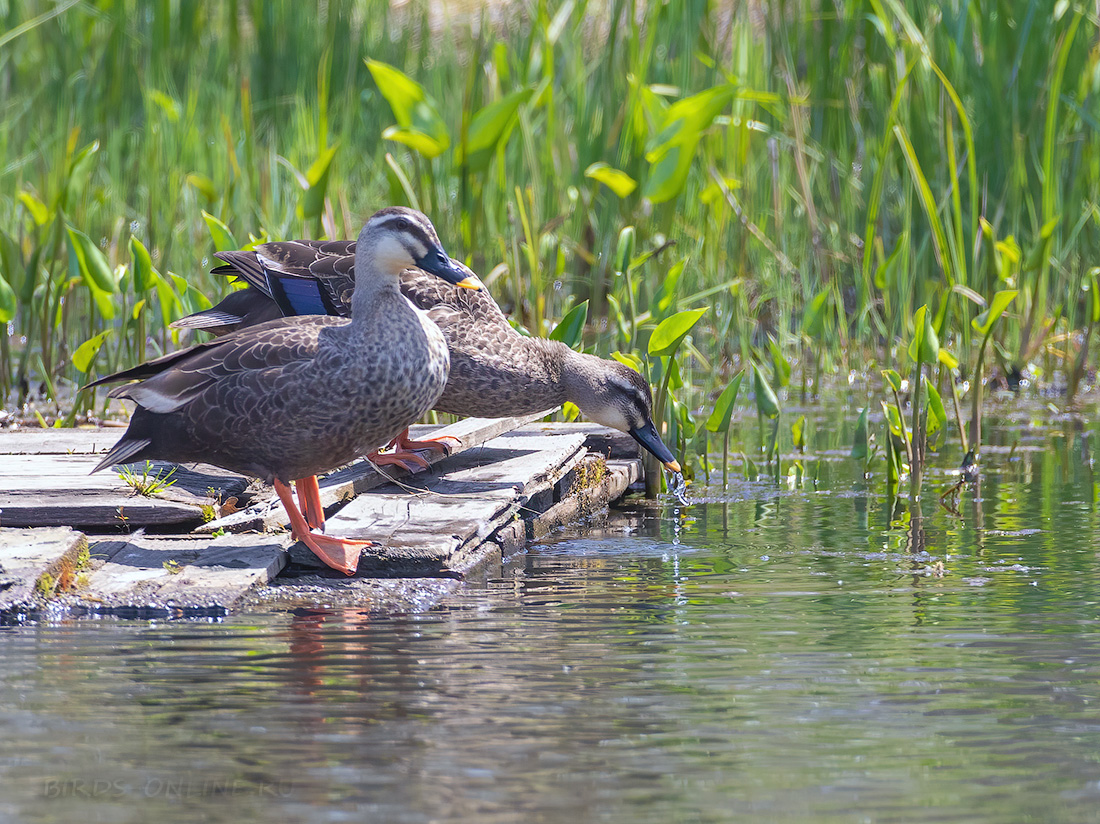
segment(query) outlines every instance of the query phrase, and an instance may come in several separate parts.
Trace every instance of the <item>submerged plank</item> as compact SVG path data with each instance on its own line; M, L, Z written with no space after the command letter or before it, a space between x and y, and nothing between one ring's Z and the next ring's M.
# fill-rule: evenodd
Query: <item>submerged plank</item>
M379 472L364 460L336 472L330 473L320 480L321 500L328 516L339 506L359 494L409 474L391 465ZM458 444L451 443L450 456L456 456L481 445L493 438L545 416L545 412L522 417L493 419L468 418L443 427L414 427L411 437L418 438L449 436L458 439ZM286 526L288 521L278 498L269 494L260 502L225 517L203 524L195 530L199 533L210 533L220 530L231 532L268 531ZM421 452L422 456L433 466L446 458L436 452Z
M58 527L37 529L0 528L0 613L29 607L44 597L52 594L60 582L65 583L80 569L86 560L87 540L83 534L72 529Z
M157 538L138 536L122 541L103 541L90 547L92 569L66 599L67 605L98 612L129 613L133 611L178 613L229 610L252 588L269 582L286 565L289 536L229 535L216 538Z

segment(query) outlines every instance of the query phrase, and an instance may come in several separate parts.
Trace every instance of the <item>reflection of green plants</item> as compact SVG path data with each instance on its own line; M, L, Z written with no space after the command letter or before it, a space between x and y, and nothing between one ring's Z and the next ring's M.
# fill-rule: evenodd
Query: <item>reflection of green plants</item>
M146 461L140 473L127 466L120 467L118 471L119 478L137 494L148 497L152 497L164 491L175 483L175 479L171 479L178 467L173 466L153 474L153 465L151 461Z

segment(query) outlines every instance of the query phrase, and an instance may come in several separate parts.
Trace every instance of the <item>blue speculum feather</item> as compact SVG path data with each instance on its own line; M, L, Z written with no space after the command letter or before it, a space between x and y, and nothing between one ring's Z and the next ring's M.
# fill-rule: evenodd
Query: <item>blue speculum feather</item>
M339 314L330 297L317 280L268 272L268 282L271 295L278 305L284 316L305 315L335 315Z

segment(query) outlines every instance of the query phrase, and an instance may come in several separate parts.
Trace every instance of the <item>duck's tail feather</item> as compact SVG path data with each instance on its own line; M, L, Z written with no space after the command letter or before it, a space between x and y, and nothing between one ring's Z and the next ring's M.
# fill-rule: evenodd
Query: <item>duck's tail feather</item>
M89 474L93 474L111 466L126 463L132 458L153 443L147 438L130 440L124 436L103 458Z

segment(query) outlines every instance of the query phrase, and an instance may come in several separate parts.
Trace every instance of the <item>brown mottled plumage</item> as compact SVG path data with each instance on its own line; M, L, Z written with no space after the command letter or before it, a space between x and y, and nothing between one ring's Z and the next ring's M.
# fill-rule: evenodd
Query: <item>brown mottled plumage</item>
M415 262L456 283L465 281L465 272L450 265L427 218L408 209L387 209L375 214L360 234L356 262L360 277L350 298L352 319L317 315L273 319L101 379L88 386L133 379L139 382L112 389L110 397L131 399L138 404L126 434L92 471L123 462L150 459L208 463L284 485L330 470L383 445L432 407L445 385L449 362L447 346L438 327L399 293L399 271Z
M521 335L510 324L488 292L456 289L414 267L401 273L401 291L414 305L424 310L442 331L450 351L450 371L445 390L434 405L435 410L467 416L500 417L536 413L570 400L590 419L630 434L674 472L680 469L658 436L651 420L652 400L649 385L638 372L618 362L576 352L561 342ZM232 294L212 309L184 318L175 326L202 329L215 333L242 327L280 312L271 296L270 279L281 274L294 279L313 279L322 292L327 311L346 315L355 281L355 241L295 241L265 243L248 252L220 252L216 255L227 263L213 271L238 276L250 287Z

